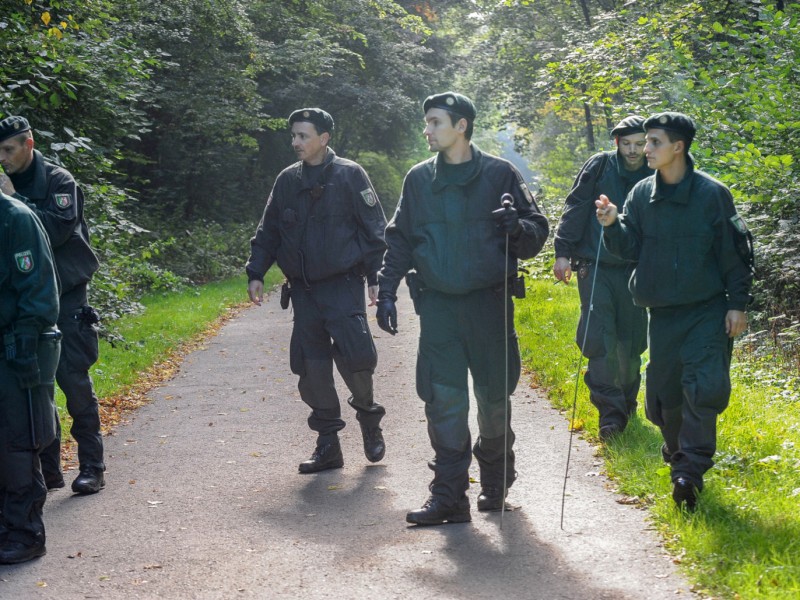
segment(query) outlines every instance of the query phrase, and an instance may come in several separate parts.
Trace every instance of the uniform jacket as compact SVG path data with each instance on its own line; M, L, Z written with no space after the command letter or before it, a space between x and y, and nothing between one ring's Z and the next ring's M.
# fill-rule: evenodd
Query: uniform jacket
M601 241L602 227L597 220L595 201L601 194L605 194L622 212L627 195L637 182L654 173L646 164L635 171L626 170L617 150L595 154L586 162L576 178L571 191L566 200L565 207L554 240L555 256L594 262ZM613 265L627 262L609 253L605 248L601 247L599 260L602 264ZM604 155L607 162L601 174Z
M744 311L750 300L751 272L736 250L734 237L736 230L731 221L737 215L730 192L722 183L695 168L690 157L687 173L670 196L665 196L660 173L639 182L630 193L623 212L611 227L604 227L604 242L608 250L624 259L638 261L629 285L635 304L647 307L664 307L686 305L705 301L722 294L726 295L729 309Z
M56 323L59 311L58 290L52 255L44 229L38 219L25 204L4 194L0 194L0 332L13 326L15 333L36 336L44 329Z
M88 227L84 219L84 194L72 176L66 169L45 161L40 152L34 149L34 159L31 167L34 171L31 183L20 184L21 176L16 174L10 176L16 190L16 197L27 202L41 221L49 237L63 294L67 293L79 285L88 283L99 267L98 259L91 248Z
M386 240L389 247L380 276L381 294L386 290L395 294L400 281L409 270L416 269L423 285L448 294L461 294L502 284L506 277L516 276L518 260L535 256L546 242L549 229L547 220L539 211L520 174L509 161L482 152L472 144L472 160L467 163L470 170L458 184L448 181L442 169L443 159L441 153L413 167L406 176L396 212L386 231ZM505 235L498 231L492 212L501 207L501 198L504 193L512 194L523 231L510 239L508 265L505 260Z
M289 279L302 279L304 274L309 283L349 272L357 272L366 275L371 285L377 284L377 275L385 249L384 232L386 220L376 193L364 169L355 162L338 157L329 147L319 181L310 180L301 161L283 170L277 177L255 235L251 240L251 254L246 266L249 279L261 279L275 261ZM312 190L317 183L325 187L317 201L312 198Z

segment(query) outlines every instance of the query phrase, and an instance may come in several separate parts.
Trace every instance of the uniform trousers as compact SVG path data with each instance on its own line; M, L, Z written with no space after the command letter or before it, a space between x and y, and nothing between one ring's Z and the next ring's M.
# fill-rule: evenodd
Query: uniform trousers
M83 284L60 296L60 307L58 326L63 335L61 354L55 380L65 396L67 410L72 419L71 434L77 443L78 456L80 467L87 466L105 470L101 424L98 399L94 391L89 369L98 360L99 348L98 332L95 324L90 324L79 318L82 308L88 304L87 285ZM60 447L61 443L60 419L57 419L57 439L41 452L42 470L48 478L61 471Z
M4 359L0 358L0 542L13 541L29 545L45 544L45 531L42 516L47 491L41 469L39 454L40 448L51 443L55 436L54 384L52 380L29 390L20 387L12 370Z
M641 381L641 355L647 347L647 314L644 308L634 305L628 285L632 267L600 264L599 270L595 264L578 268L578 285L581 304L581 314L576 335L576 343L588 360L588 365L584 380L590 392L590 400L599 411L599 426L618 425L624 428L630 416L636 412L638 394ZM592 297L593 280L594 292Z
M646 412L648 419L660 427L664 439L663 456L670 463L673 481L679 477L685 478L702 490L703 474L714 465L712 458L716 449L716 418L728 405L731 390L729 371L733 340L725 333L725 319L728 308L725 298L719 297L706 302L688 306L650 309L649 341L650 345L650 358L646 371Z
M504 294L501 286L497 289L486 288L461 295L451 295L428 289L422 290L414 305L420 316L421 329L416 370L417 393L425 403L429 439L435 455L429 464L435 475L429 487L432 494L450 505L460 501L469 486L468 470L473 453L479 465L481 485L502 488L504 482L509 487L516 477L513 447L515 437L510 425L511 411L509 397L516 387L520 374L520 360L518 340L513 325L513 303L509 294L506 299L508 320L504 322ZM474 395L477 403L478 440L472 448L468 419L469 406L468 373L472 374ZM504 368L508 351L508 369Z
M363 277L353 274L343 274L320 282L312 282L308 290L300 281L292 281L291 298L294 315L294 323L290 345L290 369L299 376L298 388L302 399L312 410L308 419L309 428L318 433L319 444L331 442L345 425L341 417L341 409L333 375L334 362L352 396L350 403L357 412L357 418L361 424L367 426L377 425L386 410L374 401L373 375L377 362L377 354L367 320Z

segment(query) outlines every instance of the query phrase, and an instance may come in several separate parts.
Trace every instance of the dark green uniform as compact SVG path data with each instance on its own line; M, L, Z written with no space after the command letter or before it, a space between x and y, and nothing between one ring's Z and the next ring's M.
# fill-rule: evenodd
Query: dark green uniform
M513 444L514 434L505 418L509 394L514 391L520 372L519 348L513 324L513 304L510 293L506 294L507 278L517 275L517 260L536 256L548 236L547 219L539 212L519 172L507 161L484 153L472 145L472 160L458 165L445 164L441 154L415 166L407 173L397 210L386 231L387 250L380 276L380 295L394 295L403 277L413 268L418 276L412 291L421 326L416 374L417 392L425 402L428 430L435 457L429 464L435 474L430 490L448 506L460 502L469 486L468 469L471 459L471 442L468 421L468 373L472 373L480 433L473 450L480 467L482 485L503 488L505 462L508 486L515 480ZM503 193L512 194L522 230L511 238L508 262L505 257L505 235L497 229L491 212L499 208ZM507 350L509 358L508 371L503 367ZM503 443L508 426L508 446Z
M712 466L716 445L716 418L727 406L730 394L729 368L732 342L724 330L727 310L744 311L750 300L751 271L737 249L737 224L741 224L728 189L722 183L696 169L688 156L686 175L677 186L664 186L659 173L640 182L632 191L618 220L604 231L604 242L611 252L625 259L638 261L629 285L636 304L649 308L650 361L647 367L646 412L649 419L660 427L665 440L664 457L671 463L673 481L683 477L702 490L704 473Z
M581 314L576 335L576 343L588 360L588 367L584 377L592 402L598 409L600 427L617 426L623 430L630 415L635 413L641 378L641 354L646 349L647 317L644 309L635 305L628 290L628 280L635 263L611 255L601 244L602 226L597 222L594 201L603 193L622 210L627 195L636 183L654 172L645 164L636 171L627 170L617 151L596 154L587 161L578 175L569 196L555 236L554 244L556 257L568 257L576 270L581 306Z
M53 333L59 310L57 281L51 251L41 223L23 203L0 193L0 332L3 336L4 352L0 360L0 562L18 562L5 554L13 543L43 549L45 540L42 512L47 493L40 466L38 450L55 439L54 375L58 354L58 346ZM20 378L27 372L26 381Z
M94 392L89 369L98 359L98 336L96 312L88 305L88 284L100 264L90 245L88 228L83 215L84 197L81 189L67 170L46 161L38 151L34 150L34 159L27 171L10 175L19 199L27 201L44 226L52 246L61 287L60 310L58 325L63 334L61 358L57 374L57 383L65 395L67 409L73 420L71 433L78 446L78 456L82 473L84 468L96 469L102 473L105 469L98 400ZM60 449L60 421L57 439L41 453L42 467L48 480L61 480Z

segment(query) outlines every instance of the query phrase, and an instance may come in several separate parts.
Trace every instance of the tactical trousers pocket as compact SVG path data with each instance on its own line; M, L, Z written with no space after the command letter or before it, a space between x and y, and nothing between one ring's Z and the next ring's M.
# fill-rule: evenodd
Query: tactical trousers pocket
M64 369L81 372L86 371L96 362L99 356L99 339L97 326L73 319L59 324L62 333L60 369Z
M335 320L329 324L329 330L335 346L335 350L341 355L347 368L352 372L374 370L377 364L377 352L367 322L366 315L362 313L356 313L349 316Z
M426 403L431 403L433 400L433 386L431 378L431 365L427 358L422 354L418 352L416 367L416 387L418 396Z
M34 450L43 448L49 445L56 437L55 407L53 401L53 386L40 385L25 392L21 402L16 402L13 411L13 423L12 450Z
M305 376L306 373L304 359L304 355L299 335L297 331L298 324L296 322L291 335L290 344L290 368L293 373L301 377Z

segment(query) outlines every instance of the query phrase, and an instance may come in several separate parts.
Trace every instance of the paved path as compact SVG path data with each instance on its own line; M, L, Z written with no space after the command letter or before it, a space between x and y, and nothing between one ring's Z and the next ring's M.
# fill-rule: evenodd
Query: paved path
M430 474L426 462L430 457L422 403L416 396L413 380L418 322L406 297L399 302L401 334L391 338L373 324L380 360L375 391L389 412L383 423L388 450L384 462L371 466L363 456L359 429L351 409L345 404L344 469L309 476L297 474L297 464L308 457L315 443L288 364L289 313L281 311L273 294L264 306L245 310L202 348L187 357L177 377L151 393L152 401L107 439L107 488L97 495L77 498L64 489L50 493L45 509L48 553L42 560L0 569L1 599L220 599L247 598L360 599L425 598L448 599L668 599L693 597L649 528L644 511L617 503L591 446L575 439L564 530L559 527L560 499L568 434L565 420L524 380L513 397L519 477L508 499L520 508L504 515L473 512L473 523L424 528L406 526L404 514L425 501ZM475 485L469 493L474 505L479 488Z

